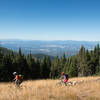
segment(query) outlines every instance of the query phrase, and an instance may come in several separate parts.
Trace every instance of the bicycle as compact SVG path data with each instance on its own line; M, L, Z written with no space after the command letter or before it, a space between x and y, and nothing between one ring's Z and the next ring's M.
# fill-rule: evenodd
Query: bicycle
M14 80L13 82L16 87L20 87L20 86L22 82L22 80Z
M61 80L55 84L57 85L55 86L72 86L77 84L77 82L76 81L70 82L72 81L69 81L65 83L63 82L65 81Z

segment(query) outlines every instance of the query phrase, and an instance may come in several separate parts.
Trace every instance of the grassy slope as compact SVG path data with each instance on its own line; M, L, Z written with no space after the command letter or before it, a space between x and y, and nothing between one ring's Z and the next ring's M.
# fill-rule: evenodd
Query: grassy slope
M29 81L23 82L20 88L16 88L12 83L0 83L0 100L100 100L100 82L98 81L94 81L100 77L87 77L85 78L73 78L69 80L72 81L78 81L78 82L82 80L84 80L84 82L76 85L74 86L55 86L55 84L59 81L57 80L43 80Z

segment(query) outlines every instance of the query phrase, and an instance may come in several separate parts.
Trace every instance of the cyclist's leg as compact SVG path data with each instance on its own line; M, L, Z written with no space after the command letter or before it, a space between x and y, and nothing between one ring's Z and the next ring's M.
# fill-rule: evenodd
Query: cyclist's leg
M20 84L19 85L19 80L17 80L16 79L15 84L18 88Z
M66 87L68 80L68 79L64 79L64 84Z
M19 80L19 85L21 85L22 81L23 80Z

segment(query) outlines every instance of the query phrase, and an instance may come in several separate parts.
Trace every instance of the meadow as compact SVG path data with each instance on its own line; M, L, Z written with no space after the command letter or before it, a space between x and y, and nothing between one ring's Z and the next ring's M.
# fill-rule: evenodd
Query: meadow
M72 82L75 81L79 82L75 85L66 86L62 86L58 85L57 87L56 83L60 81L58 80L49 80L51 79L43 80L34 80L24 81L19 88L15 87L15 85L14 84L10 82L6 83L0 83L0 100L100 100L100 77L83 77L79 78L72 78L68 80Z

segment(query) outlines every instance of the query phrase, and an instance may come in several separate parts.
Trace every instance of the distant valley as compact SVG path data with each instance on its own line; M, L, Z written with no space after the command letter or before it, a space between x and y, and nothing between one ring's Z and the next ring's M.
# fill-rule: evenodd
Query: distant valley
M43 54L53 56L58 56L60 57L65 53L67 57L69 57L73 55L77 54L81 46L84 45L85 48L89 50L93 50L95 46L99 43L100 43L100 42L94 41L96 42L88 41L70 41L68 40L64 41L58 40L60 41L48 41L32 40L0 40L0 46L10 49L14 51L18 51L19 48L21 48L23 53L26 54L32 53L33 54Z

